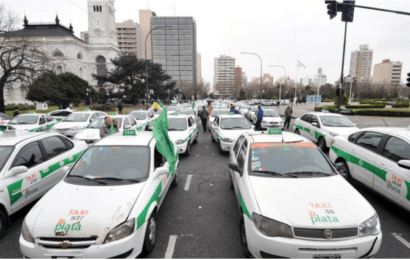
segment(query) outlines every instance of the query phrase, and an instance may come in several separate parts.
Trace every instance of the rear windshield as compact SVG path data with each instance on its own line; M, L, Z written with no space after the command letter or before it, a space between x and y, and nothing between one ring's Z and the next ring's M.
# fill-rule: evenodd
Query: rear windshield
M133 112L129 114L134 117L138 120L145 120L146 118L146 113L145 111L143 112Z
M15 147L9 146L0 146L0 172L1 172L4 166L8 159L14 148Z
M15 117L8 123L12 125L15 124L19 125L28 124L37 124L38 120L38 116L20 115Z
M265 110L264 113L264 117L279 117L279 115L277 111L275 110Z
M185 118L169 118L169 125L168 130L171 131L182 131L187 129L187 122Z
M251 129L251 125L247 119L243 118L223 118L221 122L221 128L227 130L250 129Z
M213 110L213 111L211 115L213 117L220 115L223 115L228 114L228 110L226 109L222 110Z
M90 114L82 113L74 113L70 115L69 116L62 120L62 122L86 122L90 116Z

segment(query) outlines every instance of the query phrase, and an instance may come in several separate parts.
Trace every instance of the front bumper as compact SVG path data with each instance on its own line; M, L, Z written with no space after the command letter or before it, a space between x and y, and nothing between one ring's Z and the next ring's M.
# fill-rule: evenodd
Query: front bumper
M177 147L177 151L180 155L181 154L185 153L188 145L188 142L191 140L188 140L188 141L182 144L178 144Z
M221 147L223 151L225 151L229 152L234 142L231 143L225 142L221 140L220 141Z
M351 239L330 241L326 240L317 241L304 239L294 238L268 237L259 232L252 221L245 217L245 222L248 247L253 256L259 258L265 257L292 258L301 258L328 257L336 254L342 258L368 258L373 256L379 251L382 239L382 234L380 231L378 235L359 237Z
M130 236L120 240L106 244L94 244L86 248L69 248L65 249L59 248L50 248L43 245L39 244L39 239L36 239L34 243L27 242L21 235L19 240L21 252L25 258L59 258L57 257L66 258L100 258L98 259L107 258L136 258L142 251L142 247L144 240L144 236L147 224L147 221L141 228L137 230Z
M273 128L279 128L283 129L284 128L284 124L285 123L281 122L279 124L263 123L261 123L261 127L262 129Z

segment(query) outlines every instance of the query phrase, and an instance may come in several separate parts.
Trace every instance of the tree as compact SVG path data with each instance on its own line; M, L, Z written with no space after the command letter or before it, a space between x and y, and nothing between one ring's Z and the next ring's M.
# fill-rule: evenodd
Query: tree
M244 90L242 88L239 93L239 97L238 100L245 100L246 98L246 94Z
M58 105L63 105L64 108L68 107L71 103L77 104L87 99L88 99L87 92L87 88L89 88L88 82L69 72L58 75L51 71L42 74L37 78L28 87L27 99L33 101L44 102L48 102L50 101ZM90 96L95 97L96 92L91 88L92 91Z
M215 96L213 92L212 91L209 95L210 100L211 99L215 99Z
M183 91L185 95L189 98L193 96L195 101L199 97L203 98L206 97L210 89L210 83L206 82L196 83L197 82L193 83L192 83L186 86Z

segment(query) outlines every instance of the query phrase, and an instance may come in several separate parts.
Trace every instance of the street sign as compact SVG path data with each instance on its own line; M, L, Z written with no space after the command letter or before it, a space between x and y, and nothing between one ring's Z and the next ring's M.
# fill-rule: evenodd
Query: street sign
M347 22L353 22L354 12L354 6L349 6L343 5L342 8L342 21ZM345 4L349 4L353 5L355 4L355 0L344 0L343 3Z

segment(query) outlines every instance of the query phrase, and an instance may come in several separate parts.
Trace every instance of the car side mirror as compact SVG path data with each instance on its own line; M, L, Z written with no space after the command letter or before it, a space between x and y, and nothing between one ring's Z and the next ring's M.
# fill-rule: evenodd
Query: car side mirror
M168 173L168 171L169 171L167 167L160 167L156 169L155 172L155 177L159 177L164 175Z
M398 162L398 166L405 169L410 170L410 160L401 160Z
M335 166L337 171L339 172L344 169L344 167L343 163L339 162L340 163L336 163Z
M318 127L318 123L316 122L315 122L310 123L314 126Z
M131 127L132 126L128 125L123 128L125 129L131 129Z
M25 173L29 170L28 169L26 166L18 166L13 168L5 174L5 179L9 178L10 177L16 176L16 175Z
M236 163L229 163L229 168L234 171L238 172L240 175L241 177L243 173L241 169L240 169L238 164Z

